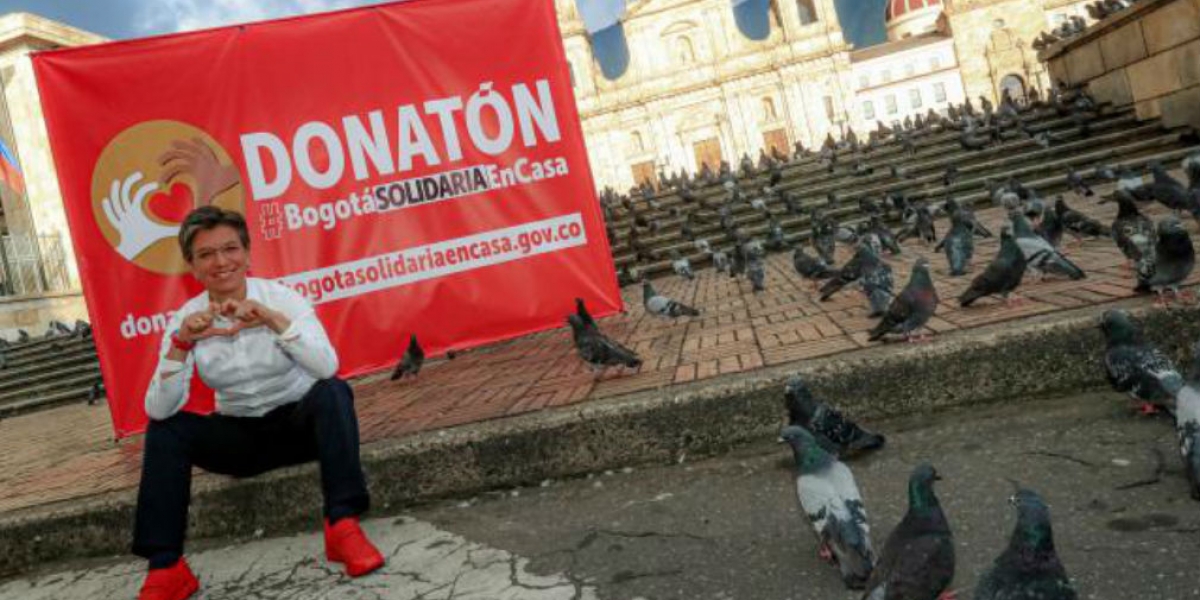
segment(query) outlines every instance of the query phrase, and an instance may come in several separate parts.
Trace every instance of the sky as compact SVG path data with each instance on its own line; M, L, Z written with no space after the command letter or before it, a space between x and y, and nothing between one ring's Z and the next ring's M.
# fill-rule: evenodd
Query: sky
M332 10L378 3L385 0L0 0L0 14L13 11L28 11L115 39L123 39ZM849 39L860 47L883 40L882 13L886 0L835 0L838 4L839 15Z

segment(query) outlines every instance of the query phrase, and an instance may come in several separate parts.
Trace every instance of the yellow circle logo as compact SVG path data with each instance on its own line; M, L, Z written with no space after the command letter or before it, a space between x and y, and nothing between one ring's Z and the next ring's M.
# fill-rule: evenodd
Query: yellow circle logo
M244 191L239 171L226 151L207 133L193 126L177 121L158 120L140 123L121 132L104 148L93 172L92 191L93 214L105 238L121 256L145 269L164 275L182 274L189 270L176 241L180 224L189 211L202 206L213 205L244 213Z

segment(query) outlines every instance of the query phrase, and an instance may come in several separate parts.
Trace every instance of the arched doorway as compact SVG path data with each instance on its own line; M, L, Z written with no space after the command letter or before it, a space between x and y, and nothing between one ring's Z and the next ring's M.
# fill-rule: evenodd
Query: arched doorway
M1002 78L999 87L1001 98L1006 94L1018 103L1024 103L1026 100L1026 88L1024 79L1020 76L1016 74L1008 74Z

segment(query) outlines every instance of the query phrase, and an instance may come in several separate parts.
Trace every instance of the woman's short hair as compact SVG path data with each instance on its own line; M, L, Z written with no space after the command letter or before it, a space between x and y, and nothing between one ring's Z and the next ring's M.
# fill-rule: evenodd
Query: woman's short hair
M192 248L194 239L199 232L212 230L220 226L227 226L233 228L237 233L244 248L249 251L250 243L248 230L244 216L235 211L222 209L216 206L209 205L195 209L186 216L180 227L178 237L181 250L186 261L190 263L193 258Z

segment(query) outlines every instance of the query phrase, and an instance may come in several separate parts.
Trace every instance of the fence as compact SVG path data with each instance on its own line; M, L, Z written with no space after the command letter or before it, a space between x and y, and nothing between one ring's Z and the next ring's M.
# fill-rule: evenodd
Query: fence
M0 236L0 297L36 295L51 292L62 292L71 289L70 279L68 275L65 252L61 237L56 234L34 236L22 235L12 235Z

